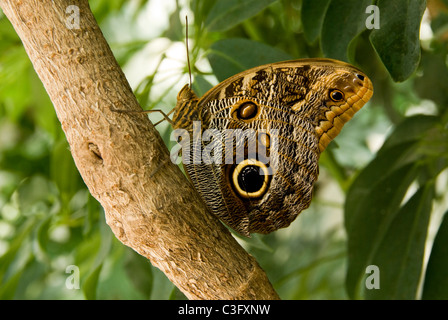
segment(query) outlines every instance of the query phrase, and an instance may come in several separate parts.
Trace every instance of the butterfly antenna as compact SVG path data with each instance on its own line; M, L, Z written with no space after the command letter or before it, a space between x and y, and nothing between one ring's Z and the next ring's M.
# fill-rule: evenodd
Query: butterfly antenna
M191 69L189 55L189 47L188 43L189 38L188 31L188 16L186 16L186 48L187 60L189 75L189 87L192 88L192 82Z

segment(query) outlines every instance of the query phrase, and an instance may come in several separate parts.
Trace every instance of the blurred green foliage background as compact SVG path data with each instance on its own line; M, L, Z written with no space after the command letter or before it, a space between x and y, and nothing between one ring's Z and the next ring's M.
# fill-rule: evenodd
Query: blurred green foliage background
M92 11L143 108L169 111L174 107L177 92L189 80L185 43L185 15L189 18L189 50L194 89L199 96L230 75L258 65L283 60L310 57L329 57L347 61L363 69L374 82L375 96L349 123L321 157L321 172L311 207L300 215L291 226L268 235L255 235L250 239L237 239L258 260L283 299L448 299L448 193L448 0L377 0L131 0L90 0ZM89 193L74 165L66 140L49 99L9 21L0 12L0 299L185 299L158 269L116 239L106 224L101 207ZM366 267L375 264L380 270L380 289L366 289ZM170 148L169 125L165 122L157 127ZM79 289L73 289L73 279L72 264L79 269ZM379 22L380 29L367 28L374 22ZM152 120L159 121L158 115L151 115Z

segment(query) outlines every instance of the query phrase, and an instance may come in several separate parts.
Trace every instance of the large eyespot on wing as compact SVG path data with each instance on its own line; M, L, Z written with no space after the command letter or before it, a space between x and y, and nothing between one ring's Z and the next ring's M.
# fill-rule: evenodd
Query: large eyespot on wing
M237 196L246 199L258 199L264 196L268 190L270 180L269 169L265 164L257 160L250 159L246 159L234 167L230 172L229 181Z
M338 70L336 74L331 81L327 90L326 108L323 116L324 120L321 121L316 128L316 132L319 138L319 149L322 153L330 142L338 135L345 123L349 121L354 115L358 111L366 104L373 94L373 85L370 79L356 68L345 66L344 70Z

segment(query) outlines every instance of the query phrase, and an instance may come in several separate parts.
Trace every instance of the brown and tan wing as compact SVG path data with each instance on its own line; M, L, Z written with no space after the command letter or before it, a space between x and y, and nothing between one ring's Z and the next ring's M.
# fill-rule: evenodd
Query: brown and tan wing
M340 131L342 127L370 98L373 92L372 84L365 74L351 65L330 59L305 59L271 64L251 69L233 76L214 87L200 99L194 98L178 104L175 116L183 114L175 123L182 123L183 127L190 128L193 120L201 121L201 128L221 132L223 153L222 163L198 163L185 166L193 183L212 212L241 234L248 235L252 232L267 233L289 225L301 211L309 206L314 183L317 179L319 155ZM257 150L255 156L247 150L250 140L243 136L243 152L247 159L237 162L237 138L231 150L225 148L226 130L254 131ZM230 152L235 161L226 164L224 160L226 152ZM265 158L260 157L258 151L260 147L265 151ZM198 148L206 148L208 144L202 141ZM189 96L188 92L182 95Z

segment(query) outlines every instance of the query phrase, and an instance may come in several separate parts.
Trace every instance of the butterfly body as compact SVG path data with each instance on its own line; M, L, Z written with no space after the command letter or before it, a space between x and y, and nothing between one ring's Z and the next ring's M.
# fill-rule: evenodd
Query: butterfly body
M187 85L180 91L173 119L174 127L186 129L191 136L200 136L206 131L216 133L226 131L218 143L224 150L218 161L191 161L184 165L191 180L210 210L233 229L246 236L253 232L266 233L289 226L299 213L310 205L314 185L319 173L318 162L320 154L340 131L342 127L370 98L373 92L372 82L361 71L346 63L328 59L305 59L270 64L250 69L229 78L208 91L203 97L198 98ZM229 132L254 132L254 136L248 136L246 140L235 137L235 145L231 148L225 148ZM201 140L193 139L190 143L193 150L206 150L208 144ZM249 151L251 142L258 146L255 153ZM239 153L244 156L237 162ZM200 126L193 126L196 121Z

